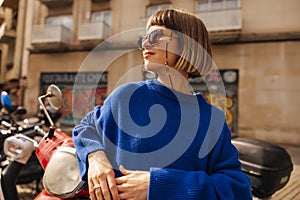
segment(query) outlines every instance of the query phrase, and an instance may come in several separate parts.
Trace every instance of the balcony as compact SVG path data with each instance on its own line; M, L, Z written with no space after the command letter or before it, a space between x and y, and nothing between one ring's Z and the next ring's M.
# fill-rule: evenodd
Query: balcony
M79 25L78 30L78 39L80 43L80 44L85 45L95 46L96 45L100 42L104 40L110 36L110 29L109 25L101 21L102 22L94 22L82 24Z
M241 29L242 29L242 15L241 8L233 8L235 9L218 10L214 11L197 13L196 15L201 19L202 19L206 26L208 31L210 32L210 38L214 41L218 41L221 37L222 41L227 40L227 41L231 40L231 41L238 37L239 37Z
M235 9L221 10L208 12L198 13L197 14L198 17L203 20L209 32L222 31L224 31L241 30L242 26L242 18L241 11L240 7Z
M51 8L59 7L63 7L72 5L73 1L74 0L41 0L39 1L48 7Z
M33 48L38 51L49 50L63 50L67 49L71 39L71 32L69 29L62 25L34 25L32 31L32 38L31 43Z

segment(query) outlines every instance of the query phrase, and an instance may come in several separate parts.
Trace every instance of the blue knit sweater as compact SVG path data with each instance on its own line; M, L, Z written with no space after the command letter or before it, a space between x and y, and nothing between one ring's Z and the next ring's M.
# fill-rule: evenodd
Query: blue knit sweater
M117 169L122 165L129 170L143 170L150 171L150 181L148 199L154 200L179 199L198 199L211 200L216 199L245 200L252 199L249 178L241 172L241 165L238 159L238 152L231 143L231 134L226 124L223 112L207 103L201 95L187 95L169 89L154 79L146 81L126 84L117 88L105 101L103 106L98 106L83 119L73 130L73 140L77 150L77 156L82 179L86 181L88 164L87 157L89 153L99 150L104 150L116 172L116 176L122 176Z

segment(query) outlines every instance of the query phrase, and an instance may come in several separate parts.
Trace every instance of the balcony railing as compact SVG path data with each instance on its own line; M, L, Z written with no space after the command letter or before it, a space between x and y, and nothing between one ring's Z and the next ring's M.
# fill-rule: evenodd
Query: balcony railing
M58 48L67 46L70 42L71 38L71 32L69 29L62 25L34 25L32 31L32 41L31 39L32 46L38 49L45 49Z
M206 12L197 13L197 16L201 19L202 19L206 26L208 30L208 31L212 32L219 31L224 31L241 30L242 28L242 16L240 7L235 9L221 10Z
M78 32L78 39L79 41L92 40L97 40L97 41L106 39L110 34L110 29L109 25L101 21L102 22L94 22L82 24L79 25Z

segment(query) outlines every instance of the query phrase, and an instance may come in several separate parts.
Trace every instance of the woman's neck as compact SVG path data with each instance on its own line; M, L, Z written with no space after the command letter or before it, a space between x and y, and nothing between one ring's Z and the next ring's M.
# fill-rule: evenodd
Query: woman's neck
M164 72L158 74L157 80L162 84L169 88L182 93L187 94L192 94L191 88L188 79L188 75L184 73L180 73L180 72L172 68L168 67Z

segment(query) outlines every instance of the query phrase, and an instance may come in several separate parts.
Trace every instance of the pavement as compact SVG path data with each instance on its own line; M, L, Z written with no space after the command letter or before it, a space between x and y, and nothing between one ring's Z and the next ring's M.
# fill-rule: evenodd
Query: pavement
M281 144L281 146L285 148L287 150L291 157L293 165L293 170L291 174L289 182L282 189L278 191L270 198L267 200L300 200L300 145L298 146L294 146ZM20 196L20 200L33 200L36 195L35 192L34 188L34 184L27 184L23 185L19 185L17 186Z
M290 179L286 186L281 189L274 194L271 199L274 200L300 200L300 146L294 146L286 145L282 145L288 152L290 155L292 159L293 165L293 170L291 174Z

